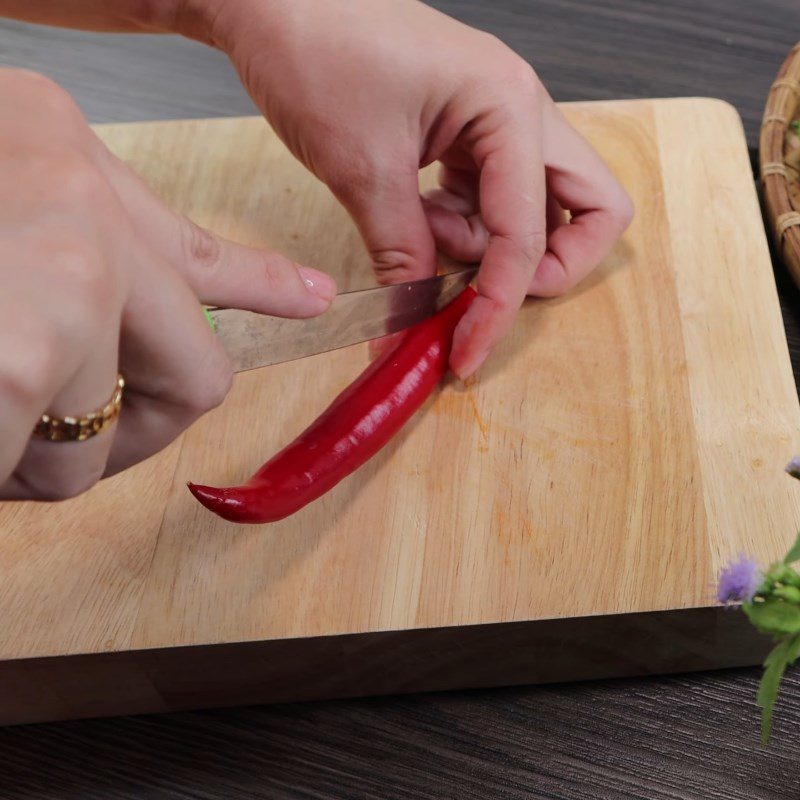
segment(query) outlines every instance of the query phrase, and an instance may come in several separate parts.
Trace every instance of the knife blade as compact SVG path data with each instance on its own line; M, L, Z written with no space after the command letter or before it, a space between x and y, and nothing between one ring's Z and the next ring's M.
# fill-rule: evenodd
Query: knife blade
M423 320L451 301L473 278L478 267L471 267L431 278L388 286L370 288L338 294L324 315L308 319L288 319L234 309L209 309L216 331L233 363L236 373L337 349L400 331Z

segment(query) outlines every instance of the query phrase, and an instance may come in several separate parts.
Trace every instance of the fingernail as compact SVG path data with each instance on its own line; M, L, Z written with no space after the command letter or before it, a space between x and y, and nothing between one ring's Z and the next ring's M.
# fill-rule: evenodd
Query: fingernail
M469 377L473 375L484 362L489 354L490 350L483 350L457 365L453 367L453 371L462 382L466 382Z
M315 295L329 302L336 296L337 290L335 281L325 273L309 267L299 267L298 271L309 291Z

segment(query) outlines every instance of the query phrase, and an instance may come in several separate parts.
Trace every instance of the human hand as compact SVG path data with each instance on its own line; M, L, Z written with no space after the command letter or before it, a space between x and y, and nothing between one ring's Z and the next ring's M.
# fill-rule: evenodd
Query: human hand
M0 68L0 276L0 499L62 499L82 492L100 479L150 456L168 444L196 418L222 401L231 385L232 371L227 356L204 318L200 302L285 316L306 317L325 312L336 289L330 277L297 265L279 255L244 247L212 235L166 207L93 133L68 95L44 77L20 70ZM114 427L82 442L53 443L29 438L35 424L44 411L58 417L80 415L102 407L111 394L119 371L126 379L123 412Z
M552 297L572 287L599 263L632 218L632 205L626 193L588 143L568 124L528 64L492 36L470 28L414 0L226 0L194 0L184 31L226 50L262 112L293 153L332 190L352 215L370 252L379 281L389 283L425 277L436 270L436 248L461 261L482 261L476 284L480 295L457 329L450 365L462 379L474 371L509 327L526 294ZM418 168L440 160L440 189L420 198Z

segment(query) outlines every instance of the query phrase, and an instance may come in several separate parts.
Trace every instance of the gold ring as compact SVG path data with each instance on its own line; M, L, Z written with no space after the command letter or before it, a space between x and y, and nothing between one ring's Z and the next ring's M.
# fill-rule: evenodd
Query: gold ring
M68 416L63 418L58 418L47 414L43 414L33 430L32 437L52 442L79 441L84 441L100 433L110 426L119 415L122 403L122 396L125 383L122 376L118 375L115 389L111 398L102 408L81 417Z

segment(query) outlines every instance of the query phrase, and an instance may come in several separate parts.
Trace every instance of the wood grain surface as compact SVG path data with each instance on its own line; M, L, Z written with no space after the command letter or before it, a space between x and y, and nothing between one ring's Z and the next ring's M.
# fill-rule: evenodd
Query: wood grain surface
M350 648L352 662L339 658L350 682L311 681L317 656L241 649L238 658L270 659L269 680L283 690L247 693L258 670L223 669L231 685L214 676L210 696L192 675L216 672L186 646L291 640L417 629L451 631L461 626L589 618L599 630L574 637L566 630L528 641L525 653L536 651L536 668L513 674L498 654L496 678L485 670L487 652L464 633L451 687L626 674L645 662L649 673L674 665L705 667L748 663L744 647L732 657L725 626L693 627L703 658L680 661L679 643L659 642L662 630L614 635L626 614L711 607L714 575L741 550L768 564L784 552L800 522L800 494L780 469L800 442L800 417L769 258L736 109L716 99L607 101L562 106L569 120L594 144L633 197L637 217L604 264L569 298L527 302L490 362L466 388L450 381L379 456L314 504L278 524L242 528L208 513L185 490L187 480L223 485L239 482L304 426L367 365L365 344L238 375L229 397L162 454L54 509L39 503L0 504L0 652L8 685L17 686L13 659L43 659L24 668L41 683L42 697L27 716L16 690L0 694L0 720L8 722L215 704L232 701L319 697L328 693L448 687L447 663L427 666L420 681L413 666L429 659L419 643L395 682L370 677L369 647ZM325 264L343 289L374 283L366 255L351 221L329 192L294 160L260 117L99 126L99 135L170 204L198 222L238 241L277 249L302 263ZM155 665L146 651L133 662L103 658L82 702L77 662L44 657L144 651L177 647ZM100 701L90 692L137 674L135 698ZM573 642L579 669L553 651L552 641ZM175 666L178 655L185 659L185 689ZM631 642L614 660L612 640ZM649 659L635 656L646 640ZM750 664L764 656L751 648ZM466 668L474 651L474 678Z
M757 748L757 715L753 702L758 670L688 676L299 705L21 727L0 731L1 798L447 798L451 797L634 798L644 800L668 798L784 798L798 795L796 730L800 722L800 683L790 676L778 713L776 738L767 750ZM500 35L535 65L557 100L695 94L724 97L738 106L753 147L766 92L780 62L798 36L800 10L794 0L678 0L667 5L646 0L604 0L600 2L444 0L437 6ZM200 46L166 37L111 37L0 23L0 62L43 70L72 91L93 122L252 113L252 107L222 56ZM781 270L776 273L795 374L800 374L800 296Z

